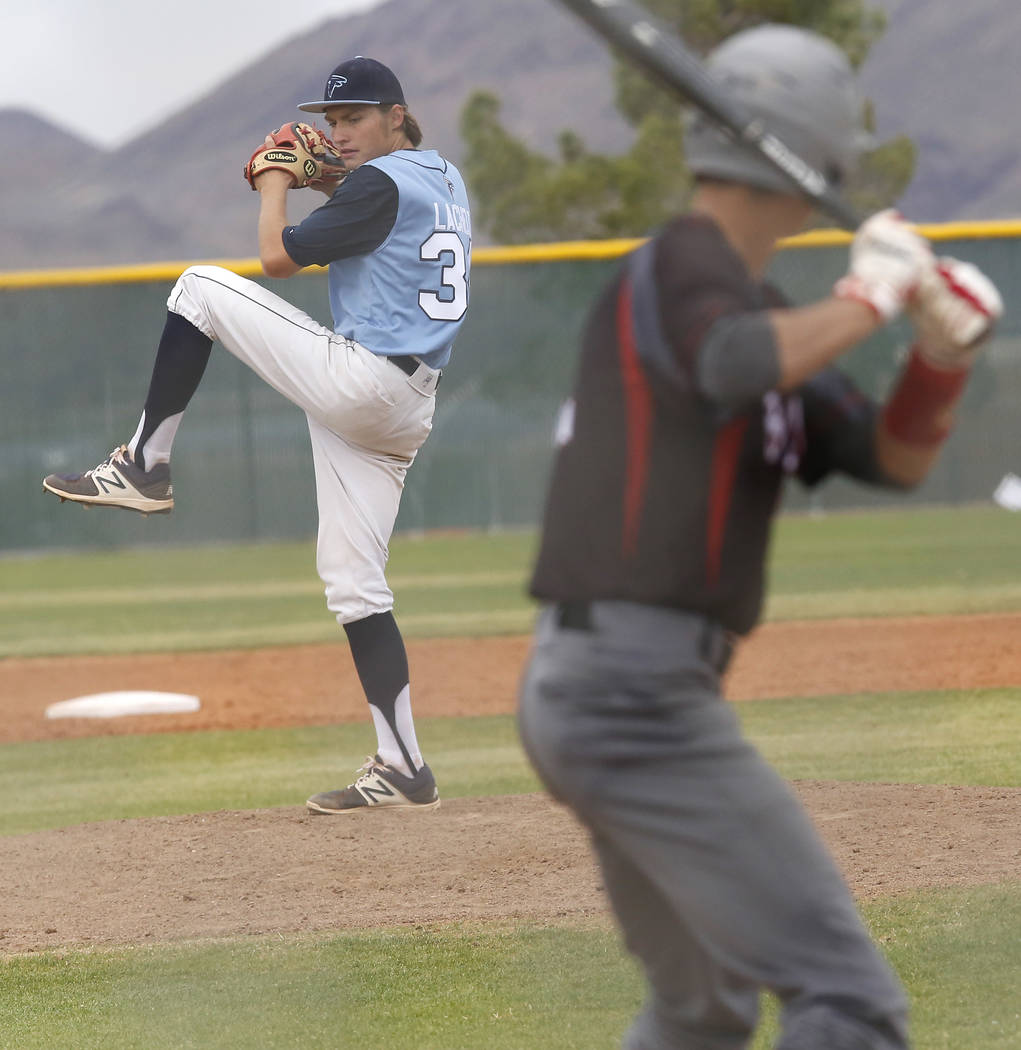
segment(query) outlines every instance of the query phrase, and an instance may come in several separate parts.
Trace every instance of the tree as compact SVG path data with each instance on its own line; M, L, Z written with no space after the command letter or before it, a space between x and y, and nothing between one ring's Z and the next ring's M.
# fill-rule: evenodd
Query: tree
M505 244L574 239L597 239L646 235L686 205L693 183L682 158L684 109L674 96L655 85L627 62L618 61L615 68L615 104L635 132L630 150L619 156L591 153L577 131L564 131L558 141L558 157L552 158L531 150L501 125L499 98L482 91L471 95L461 115L461 134L466 146L464 170L475 201L477 226L496 242ZM827 36L844 49L853 65L859 66L885 26L884 13L866 8L864 0L644 0L645 6L674 29L698 52L704 55L730 34L766 21L798 24ZM864 158L848 195L864 214L886 206L900 195L913 174L915 155L911 140L901 137L882 144ZM865 117L871 125L871 108Z

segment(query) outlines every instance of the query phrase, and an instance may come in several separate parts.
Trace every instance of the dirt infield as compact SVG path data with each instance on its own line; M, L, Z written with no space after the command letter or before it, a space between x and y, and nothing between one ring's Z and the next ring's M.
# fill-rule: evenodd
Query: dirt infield
M313 817L299 807L100 823L0 839L0 865L5 880L0 955L68 946L143 943L210 937L322 931L456 921L524 920L543 923L605 915L606 906L584 834L565 810L539 795L450 800L433 813L376 813L345 817ZM1021 856L1021 789L800 782L797 788L859 899L920 887L986 883L1016 877ZM393 863L411 850L416 864Z
M0 742L101 734L315 725L368 720L364 698L344 642L333 645L284 646L266 649L97 657L0 660L0 696L3 706ZM739 649L724 688L730 700L898 691L1021 686L1021 613L1008 615L807 621L763 625ZM520 671L528 651L527 637L414 640L407 644L415 708L417 717L503 714L513 710ZM44 719L47 704L85 694L127 689L158 690L199 695L203 707L194 714L113 719Z
M215 936L314 931L460 920L524 919L543 922L607 914L583 833L563 809L536 795L447 801L435 814L388 813L335 818L307 816L302 807L109 822L0 838L0 873L6 889L0 911L0 955L80 945L144 943ZM307 725L369 719L344 645L209 653L0 661L3 742L98 734ZM1021 687L1021 615L766 624L740 649L725 689L732 700L937 688ZM795 785L859 899L921 887L989 883L1016 876L1021 867L1021 789L802 782ZM413 641L408 645L418 717L511 712L527 638ZM75 695L129 688L195 693L203 705L196 714L112 719L45 720L46 705ZM410 838L419 863L402 878L386 860L408 847Z

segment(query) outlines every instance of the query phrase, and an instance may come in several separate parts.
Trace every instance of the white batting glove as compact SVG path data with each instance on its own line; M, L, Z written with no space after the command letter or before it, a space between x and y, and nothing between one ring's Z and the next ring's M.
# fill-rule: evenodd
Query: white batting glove
M932 363L947 368L963 368L971 364L1003 313L1002 298L993 283L973 264L948 257L941 257L922 275L907 311L916 329L918 350Z
M883 323L891 322L902 311L924 271L931 268L934 260L930 246L895 210L890 209L873 215L860 226L851 245L849 272L834 285L833 293L836 297L861 301L869 305Z

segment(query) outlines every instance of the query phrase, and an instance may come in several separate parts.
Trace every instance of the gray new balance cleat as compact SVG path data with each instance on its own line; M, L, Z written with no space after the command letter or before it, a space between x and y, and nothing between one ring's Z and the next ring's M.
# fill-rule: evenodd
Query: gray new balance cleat
M56 495L63 501L68 500L86 505L110 506L138 511L146 515L171 512L174 504L169 465L165 463L156 464L150 471L144 471L135 465L126 446L120 446L101 464L82 474L64 475L50 475L43 480L43 489Z
M426 764L414 776L408 777L387 765L377 755L368 758L359 771L361 775L348 787L315 795L306 801L307 808L314 813L333 814L364 812L371 809L433 810L441 805L433 774Z

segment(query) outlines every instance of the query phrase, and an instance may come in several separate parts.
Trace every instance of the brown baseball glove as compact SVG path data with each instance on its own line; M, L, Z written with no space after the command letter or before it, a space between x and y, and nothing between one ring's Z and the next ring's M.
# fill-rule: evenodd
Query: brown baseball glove
M294 181L292 188L301 188L313 183L336 182L346 174L343 159L333 151L332 143L318 127L302 122L287 123L271 134L272 144L266 142L254 152L244 168L244 176L255 191L255 177L271 168L286 171Z

